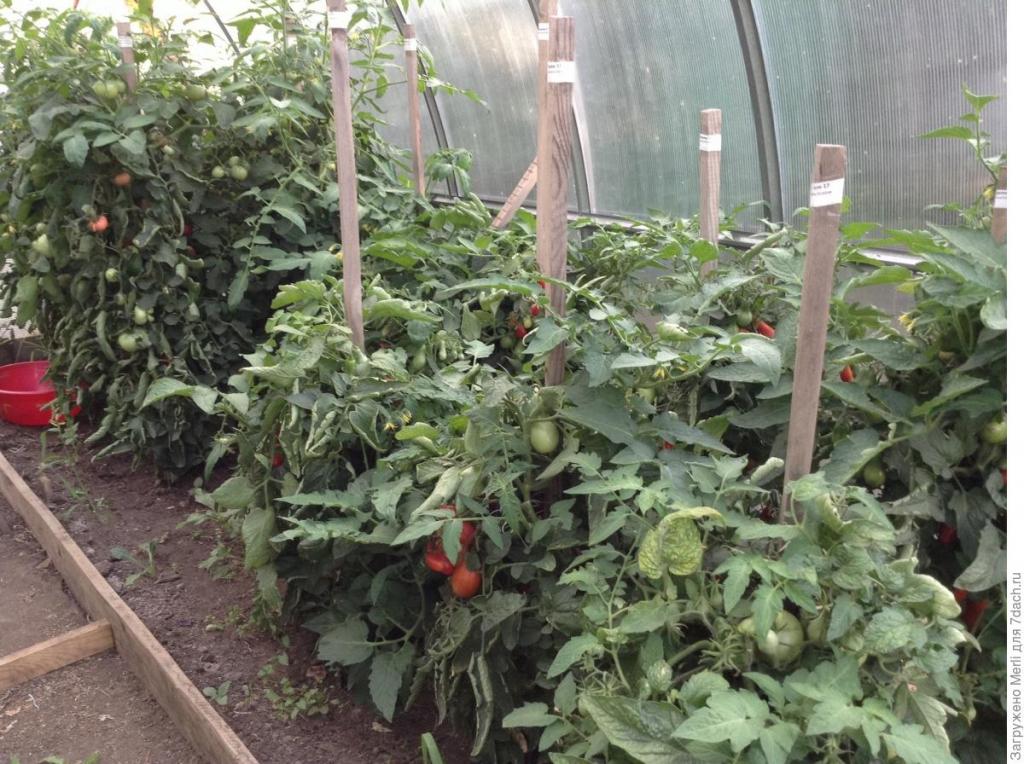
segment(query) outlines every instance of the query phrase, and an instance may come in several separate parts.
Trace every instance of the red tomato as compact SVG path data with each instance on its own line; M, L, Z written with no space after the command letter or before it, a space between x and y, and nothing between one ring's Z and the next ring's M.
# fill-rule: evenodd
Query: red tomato
M773 338L775 335L775 329L765 321L761 320L755 326L756 332L768 338Z
M428 541L424 557L425 564L430 570L447 576L451 576L455 568L445 554L440 539L433 538Z
M538 279L537 284L543 289L545 289L547 285L546 286L546 282L542 279Z
M183 227L183 231L182 232L183 236L187 237L191 237L193 232L193 226L189 223L185 223Z
M1003 469L999 469L1002 477L1003 485L1005 488L1007 485L1007 471L1004 467Z
M956 528L946 523L941 523L938 531L937 538L940 543L947 546L954 544L957 540L958 536Z
M540 315L541 309L539 305L533 304L530 308L530 312L531 316L536 317Z
M675 448L674 444L666 440L667 441L663 441L662 449L665 450L672 450Z
M990 605L989 600L985 599L968 602L963 611L962 618L968 629L973 632L976 628L983 615Z
M839 376L842 382L848 383L853 382L855 378L855 373L853 367L847 364L841 371Z
M517 324L514 329L514 333L517 339L521 340L525 337L528 332L527 328L522 324Z
M968 592L966 590L958 588L954 588L953 592L957 603L962 605L966 601L968 596Z
M457 598L464 599L473 598L480 590L482 582L482 576L480 572L471 570L467 567L464 560L460 560L453 573L450 579L451 588L453 593Z

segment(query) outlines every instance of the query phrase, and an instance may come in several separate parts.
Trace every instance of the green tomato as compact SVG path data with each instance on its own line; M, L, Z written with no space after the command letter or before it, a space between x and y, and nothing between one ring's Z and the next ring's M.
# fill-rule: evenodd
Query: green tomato
M150 318L148 312L137 306L133 310L133 320L136 325L144 325L149 322Z
M240 165L242 161L239 156L231 156L227 161L228 166L233 166Z
M182 279L187 278L188 274L188 270L187 266L184 262L180 262L175 265L175 272L178 277Z
M757 642L758 651L777 669L795 660L802 651L805 640L803 628L799 620L787 611L781 611L776 617L772 627L768 632L763 640Z
M816 646L822 647L826 645L826 639L829 622L829 613L823 609L822 612L808 623L806 627L806 633L809 641Z
M139 337L134 333L125 333L118 335L117 339L118 345L125 353L133 353L137 351L139 347Z
M556 451L560 442L560 433L558 427L553 421L547 420L534 422L530 427L529 435L531 444L535 451L541 454L547 455Z
M123 293L119 292L115 294L114 299L115 303L120 306L124 306L126 302L126 299Z
M656 390L653 388L645 387L641 387L635 389L635 394L647 402L653 405L657 396Z
M746 309L740 309L735 314L735 319L738 325L749 330L753 321L753 316L751 311Z
M873 461L866 464L862 471L862 475L865 485L873 489L881 488L885 484L886 476L885 470L878 461Z
M52 252L48 237L44 232L31 243L31 248L35 253L45 257L49 256Z
M455 415L449 421L449 428L452 433L458 435L464 434L467 431L469 423L469 418L465 415Z
M169 145L164 145L161 150L164 155L169 157L175 155L176 151L173 147Z
M196 83L187 84L185 91L185 95L187 99L194 102L202 100L207 97L207 91L205 87Z
M993 445L1001 445L1006 443L1008 435L1008 427L1005 419L1000 418L991 420L984 426L981 436L984 442Z
M650 685L652 691L657 694L662 694L667 692L671 688L673 677L673 672L671 666L664 660L659 660L650 665L645 672L645 676Z
M104 273L105 280L109 283L117 283L120 278L120 274L117 268L108 268Z
M236 164L229 167L229 171L232 178L238 181L243 181L247 179L248 175L248 170L244 165Z
M224 167L218 165L212 168L211 172L211 176L215 179L221 179L225 177L227 173Z
M412 358L409 365L409 370L414 373L422 371L426 364L426 357L424 349L421 346L416 352Z
M187 315L190 320L198 320L200 317L200 312L198 308L195 303L190 303L187 309Z
M677 324L662 321L657 324L656 331L658 337L663 340L668 341L672 341L685 340L690 338L689 333Z
M499 339L499 344L502 349L509 350L513 348L515 344L515 340L511 334L505 334Z

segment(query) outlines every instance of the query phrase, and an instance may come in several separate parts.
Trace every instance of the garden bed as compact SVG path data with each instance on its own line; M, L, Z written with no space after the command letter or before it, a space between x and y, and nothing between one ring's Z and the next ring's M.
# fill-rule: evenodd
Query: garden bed
M418 762L420 733L433 730L435 717L429 704L421 704L390 726L352 698L312 660L313 635L296 627L279 639L247 626L252 599L251 577L243 571L235 547L210 525L181 524L203 508L193 502L189 481L164 485L144 467L134 471L127 456L92 462L89 450L75 454L54 447L50 436L44 458L37 431L0 424L4 455L58 516L95 565L165 647L197 687L206 690L218 710L262 764L281 762ZM467 761L465 741L451 728L434 732L448 763ZM222 560L211 573L199 567L221 543ZM327 714L306 715L300 697L306 693L307 706L327 705ZM147 546L152 544L153 568L134 579L148 564ZM140 564L127 559L114 549L129 551ZM264 694L267 689L283 698L274 703ZM68 467L74 457L80 482Z

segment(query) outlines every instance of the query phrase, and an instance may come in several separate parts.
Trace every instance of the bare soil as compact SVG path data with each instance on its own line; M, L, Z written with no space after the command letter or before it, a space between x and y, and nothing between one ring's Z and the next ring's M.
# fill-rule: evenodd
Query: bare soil
M53 437L48 437L47 464L41 472L40 430L19 428L0 421L0 450L58 517L115 590L125 599L198 687L216 697L214 705L262 764L362 764L410 764L421 761L419 738L422 732L432 731L448 764L468 763L469 720L454 720L455 726L435 728L436 715L429 697L389 725L348 693L338 677L325 673L313 654L314 635L298 627L286 628L283 640L248 626L253 587L250 576L242 569L239 546L210 523L182 525L191 515L205 509L193 501L191 479L172 485L162 484L146 466L133 470L129 457L114 457L92 462L92 453L82 446L77 456L77 478L68 463L77 455L57 448ZM280 695L289 686L322 694L327 700L327 714L289 718L296 705L268 700L267 689ZM153 543L155 571L128 582L147 563L146 544ZM218 577L199 567L218 548L224 561L213 568ZM130 551L143 566L122 559L110 550L119 547ZM102 759L103 764L146 761L146 759Z
M53 672L0 693L0 762L6 763L16 757L25 764L58 755L70 762L78 762L99 753L101 763L193 764L200 761L170 723L165 713L147 694L116 652L110 651ZM11 653L85 624L87 619L69 595L38 544L4 500L0 498L0 656Z

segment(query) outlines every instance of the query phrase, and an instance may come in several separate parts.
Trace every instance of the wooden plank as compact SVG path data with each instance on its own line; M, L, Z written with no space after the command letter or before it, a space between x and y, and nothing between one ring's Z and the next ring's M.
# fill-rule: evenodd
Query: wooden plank
M365 349L362 299L360 240L357 194L357 181L354 137L352 121L350 71L348 40L348 25L351 19L344 0L327 0L328 20L331 36L332 99L335 119L336 161L339 196L343 266L343 284L344 304L347 322L352 334L352 341L361 349Z
M721 173L722 112L718 109L707 109L700 112L699 162L700 213L699 211L700 237L718 247ZM717 266L717 261L710 261L701 265L701 274L706 275Z
M812 467L828 322L839 233L840 214L846 168L846 150L844 146L819 144L815 149L810 198L810 215L798 328L791 410L786 450L783 506L779 521L785 520L790 508L789 483L809 473Z
M504 204L491 222L490 227L496 230L504 229L532 191L536 185L538 174L538 160L535 156L517 185Z
M426 191L421 129L418 54L418 42L416 37L414 24L407 24L404 29L404 44L407 84L413 171L416 190L419 195L425 195Z
M1006 242L1007 228L1007 168L1003 167L997 182L993 203L991 227L991 233L995 241L1001 244Z
M574 18L553 16L550 20L550 57L547 73L547 90L544 123L538 152L539 156L537 244L538 262L542 273L562 281L566 278L568 195L570 191L573 119L572 114L572 92L576 76ZM560 385L564 378L565 348L563 342L549 354L545 374L545 385ZM553 313L564 316L566 298L562 287L550 281L546 285Z
M0 452L0 492L23 520L45 551L77 601L93 619L107 621L111 627L118 652L155 700L163 707L179 730L201 756L212 764L257 764L256 760L227 724L216 712L138 617L113 590L49 510Z
M112 631L109 622L98 621L18 651L0 659L0 692L27 681L114 647Z
M557 0L541 0L538 11L538 30L537 34L538 48L537 95L538 111L538 147L542 139L541 133L545 125L547 90L547 64L549 59L550 19L557 12ZM515 188L491 223L491 228L499 230L505 228L537 184L539 172L539 160L536 154Z
M124 78L127 88L129 92L134 91L137 85L137 70L135 64L133 41L130 22L116 22L116 28L122 60L125 67Z

